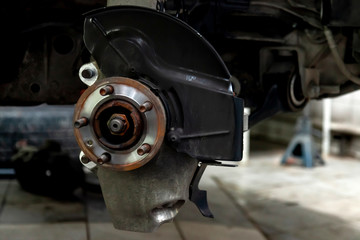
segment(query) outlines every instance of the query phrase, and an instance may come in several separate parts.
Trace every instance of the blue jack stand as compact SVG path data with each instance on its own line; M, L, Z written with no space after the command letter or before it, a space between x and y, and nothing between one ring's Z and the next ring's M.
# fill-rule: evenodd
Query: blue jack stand
M296 129L296 133L289 145L281 161L281 165L292 165L296 163L295 160L300 158L301 162L301 165L309 168L313 167L317 165L324 165L324 161L315 145L312 134L312 127L311 122L308 116L302 116L297 120Z

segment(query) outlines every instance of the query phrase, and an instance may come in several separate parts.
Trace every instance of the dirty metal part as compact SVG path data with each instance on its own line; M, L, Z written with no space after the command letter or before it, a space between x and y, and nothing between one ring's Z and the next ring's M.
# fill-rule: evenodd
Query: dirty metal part
M306 55L300 47L281 46L279 47L269 47L261 49L260 54L260 81L263 86L269 85L269 82L274 82L278 87L278 93L284 107L284 111L290 111L295 112L303 109L307 102L307 96L304 96L304 93L307 93L306 88L307 88L305 78L306 75L304 67L306 59ZM268 86L267 92L270 92L272 86Z
M78 143L81 149L88 158L93 162L101 164L105 167L123 171L133 170L143 165L152 159L158 152L162 144L165 133L166 117L163 105L159 98L146 86L135 80L121 77L113 77L98 81L87 89L82 95L75 108L74 121L80 117L89 119L89 124L81 128L74 128L75 136ZM152 111L140 112L140 106L147 102L152 102ZM113 92L111 95L101 95L100 89L112 86ZM143 148L142 154L137 154L139 149ZM152 148L147 148L147 144Z
M158 90L167 108L169 136L180 141L171 141L172 146L179 152L186 153L195 158L209 160L240 161L242 156L243 113L244 101L233 95L229 72L221 58L211 45L197 32L183 22L169 15L151 9L131 7L114 7L106 9L100 9L86 15L84 27L84 43L104 75L109 76L121 76L138 79ZM152 110L144 100L140 105L145 105L140 110L140 114L152 114L155 106L154 102L150 101L154 106ZM153 28L154 24L172 38L166 39ZM211 106L211 111L218 113L209 117L209 109L203 106ZM228 142L219 149L219 143ZM152 143L144 141L152 146L151 155L154 147Z
M108 125L110 129L113 133L118 133L123 131L125 126L125 123L121 120L115 118L111 120Z
M95 83L99 76L99 73L97 68L95 64L93 63L89 63L82 65L80 69L79 70L79 77L82 82L89 86L90 86Z
M91 154L95 152L101 154L105 151L98 146L106 147L107 153L111 154L111 161L97 168L97 173L107 208L111 215L115 227L124 230L148 232L153 231L163 223L171 221L175 216L179 208L189 197L189 187L197 167L198 159L209 164L223 164L218 160L239 161L242 157L243 112L244 104L243 100L233 95L229 72L219 55L205 39L190 27L177 19L165 14L148 9L131 7L118 7L93 12L86 16L84 27L84 43L105 76L125 76L117 78L111 78L98 81L84 92L77 105L77 109L94 109L92 115L93 132L87 132L87 128L75 129L80 147L92 161ZM157 109L162 103L165 109L169 141L164 141L159 149L153 139L144 137L145 132L156 129L157 125L150 121L152 116L162 116ZM115 142L117 135L108 127L114 113L123 113L130 124L122 142ZM191 193L195 202L203 204L207 202L205 195L196 187L202 175L197 173L197 178L193 182ZM151 96L158 96L153 99L142 97L136 83L151 89ZM114 94L102 96L98 89L110 84L114 89ZM124 162L120 164L120 152L122 158L134 162L135 168L127 168ZM146 164L135 164L138 159L147 158L152 159ZM85 143L89 139L93 140L92 146L87 148ZM86 116L81 110L74 115ZM120 79L136 79L126 83ZM172 38L163 38L162 31ZM91 104L89 100L97 98L96 103ZM131 133L132 138L124 138L127 133ZM113 168L132 171L113 171ZM163 130L156 130L165 134L165 123ZM158 30L153 32L155 24ZM119 79L117 83L110 79ZM131 151L131 156L124 156Z
M121 150L126 149L134 145L140 138L144 128L144 123L138 109L132 104L125 100L117 99L108 101L101 106L99 108L94 116L94 122L93 127L96 135L100 142L109 148ZM113 119L117 119L124 122L125 128L123 132L116 133L109 128L109 124ZM121 138L113 138L113 135L124 136ZM117 111L121 111L123 113L113 113Z
M303 31L292 31L286 38L286 44L296 46L294 49L298 56L300 78L301 82L302 94L308 99L319 99L330 96L335 97L346 93L358 89L359 85L348 80L360 75L360 65L346 56L347 49L352 42L348 40L352 37L344 31L342 32L335 28L331 28L331 32L322 30L311 29ZM329 38L334 38L335 43L330 40L331 49L329 52L329 44L324 32L327 32ZM262 62L266 56L262 54L261 58ZM291 48L282 46L280 49ZM339 57L333 57L333 52ZM333 31L335 34L331 36ZM344 76L343 71L346 72Z
M360 85L360 79L359 77L352 74L347 68L337 49L337 45L334 39L333 35L331 31L328 27L325 27L324 29L324 33L326 38L333 57L337 66L340 70L345 77L346 75L346 78L358 85Z
M98 167L97 174L101 187L106 206L110 214L115 228L129 231L148 232L154 232L161 224L172 221L179 211L180 207L189 199L189 186L197 166L198 161L185 154L179 153L166 144L163 144L157 157L152 160L145 165L130 172L121 172L103 167Z
M117 134L122 136L123 135L126 133L130 126L130 124L125 114L115 114L117 113L113 114L107 124L109 129L110 129L111 133L117 135Z
M115 134L121 133L125 133L126 129L126 126L130 125L126 123L123 119L117 117L113 117L108 123L108 126L111 132Z
M200 180L205 170L207 165L200 162L199 163L191 183L190 186L190 194L189 198L198 208L201 213L204 217L214 218L214 217L208 205L207 196L207 192L203 190L200 190L199 187Z

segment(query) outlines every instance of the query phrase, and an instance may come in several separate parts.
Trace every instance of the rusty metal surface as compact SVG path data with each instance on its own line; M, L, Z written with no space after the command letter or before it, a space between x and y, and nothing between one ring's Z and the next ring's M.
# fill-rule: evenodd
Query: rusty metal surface
M184 154L178 153L173 149L165 144L163 144L157 157L142 167L129 172L120 172L110 169L98 166L97 173L106 205L112 219L115 228L129 231L150 232L154 231L162 224L171 221L177 214L182 206L189 197L189 187L198 163L198 161Z
M74 128L75 136L80 147L86 156L92 161L97 163L100 158L97 153L98 149L102 149L112 155L109 161L103 162L102 166L123 171L127 171L135 169L142 166L155 157L161 147L165 134L166 118L165 111L159 98L153 94L149 88L137 81L128 78L118 77L113 77L98 81L87 89L82 95L76 105L74 113L74 122L83 117L85 106L91 101L96 101L92 103L95 106L91 111L89 119L89 127L92 134L91 145L84 135L82 128ZM127 123L128 127L124 135L112 134L108 127L108 121L114 117L121 117ZM147 100L138 105L135 95L133 99L124 98L120 93L122 87L136 90L139 96L145 96ZM138 160L129 162L121 160L121 158L133 153L139 156ZM113 90L113 94L103 96L100 91L106 86L112 86ZM152 145L147 142L148 136L147 135L156 129ZM156 119L149 121L149 116L156 116ZM143 150L144 143L151 147ZM141 107L145 107L147 111L141 112ZM103 133L106 126L108 133ZM147 102L152 103L150 108ZM103 114L107 112L108 116Z
M230 75L224 63L213 47L197 32L188 25L169 15L149 9L130 7L114 7L106 9L100 9L87 14L84 26L84 41L93 58L105 76L126 76L144 82L153 88L161 97L166 107L168 115L167 137L178 152L186 153L195 158L209 160L240 161L242 157L242 147L243 113L243 100L233 96L231 83L229 79ZM209 117L209 108L216 113ZM227 142L219 149L219 143ZM172 36L164 39L163 35ZM158 26L155 30L152 25Z
M114 100L106 103L101 106L96 112L93 119L92 119L94 131L99 141L109 148L117 150L122 150L131 148L138 141L142 134L144 126L143 125L143 121L138 110L131 104L125 101L119 100ZM118 134L114 134L114 133L105 129L104 125L108 125L108 121L114 118L112 117L117 117L123 120L126 124L126 128L123 133ZM129 112L130 119L127 118L125 114L115 113L120 110ZM113 139L116 138L114 143L107 138ZM105 116L111 113L111 117ZM118 135L113 138L110 135ZM131 129L129 129L131 125Z
M126 133L130 126L130 124L125 114L115 114L117 113L113 114L107 124L111 132L111 134L115 135L119 135L122 136Z

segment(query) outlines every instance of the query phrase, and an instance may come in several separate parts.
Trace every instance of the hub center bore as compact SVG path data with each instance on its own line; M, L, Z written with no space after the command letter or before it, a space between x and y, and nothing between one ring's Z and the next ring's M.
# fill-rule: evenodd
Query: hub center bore
M117 118L114 118L109 121L108 126L111 132L115 134L118 134L123 132L125 128L125 122Z
M100 107L97 111L94 117L94 129L99 141L107 147L112 149L121 150L128 149L135 145L141 137L144 126L140 113L131 103L121 100L111 100Z

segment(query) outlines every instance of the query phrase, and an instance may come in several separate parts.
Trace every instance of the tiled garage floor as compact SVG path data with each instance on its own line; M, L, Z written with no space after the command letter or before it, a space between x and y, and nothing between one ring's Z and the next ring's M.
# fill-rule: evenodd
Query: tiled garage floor
M257 151L251 154L249 164L233 168L208 167L200 187L208 191L209 205L215 215L215 219L206 219L202 217L192 203L186 203L174 222L163 225L157 232L149 234L120 231L113 229L101 196L95 192L79 193L79 200L72 202L61 202L45 197L33 195L23 191L15 180L0 180L0 240L34 239L97 239L101 240L124 239L219 239L223 240L230 239L259 240L269 239L276 240L307 240L311 239L322 240L351 240L360 239L360 161L333 157L326 159L326 165L310 169L294 166L283 167L278 164L285 149L275 149L268 151Z

